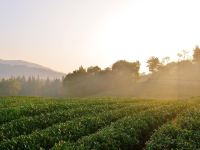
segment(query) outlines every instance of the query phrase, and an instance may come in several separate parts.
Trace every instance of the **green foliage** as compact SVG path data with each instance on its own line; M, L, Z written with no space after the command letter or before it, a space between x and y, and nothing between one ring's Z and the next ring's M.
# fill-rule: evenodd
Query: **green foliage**
M75 119L71 121L65 123L61 123L40 131L38 132L33 132L32 134L25 136L21 136L8 140L1 142L0 147L0 149L14 149L12 148L19 149L38 149L41 147L47 149L51 148L53 145L61 140L67 140L74 141L81 137L82 136L87 135L94 132L103 127L120 118L127 115L128 114L134 113L140 110L144 110L148 107L144 105L140 105L134 108L134 106L131 106L117 110L109 111L98 114L96 116L90 115Z
M47 149L60 150L90 150L88 149L101 150L103 149L108 150L124 149L128 150L133 149L143 149L147 140L150 139L147 143L146 148L150 150L156 149L196 149L200 148L199 140L200 140L199 122L200 108L198 99L177 101L171 100L159 101L161 100L137 100L129 98L98 98L58 99L26 97L0 97L0 119L1 123L0 128L0 149L5 150L43 150ZM159 129L153 134L154 129ZM160 128L160 126L166 123L168 123ZM170 125L167 121L172 122Z
M89 104L83 105L85 104L77 105L79 104L73 106L72 108L65 104L66 107L60 106L59 105L59 110L54 110L53 112L49 113L42 113L39 115L28 117L22 117L18 119L13 120L0 126L0 141L21 135L25 135L37 130L43 129L56 123L66 122L66 121L85 115L99 112L104 111L108 109L113 109L118 107L122 107L124 105L108 105L110 106L104 105L95 105L95 110L92 106L94 106L93 104Z
M52 112L58 109L62 109L65 108L65 109L74 107L75 104L64 104L66 105L60 104L52 104L51 102L49 103L47 102L46 104L36 105L32 104L25 106L19 106L12 108L13 107L8 108L4 108L0 110L0 124L16 119L21 118L19 117L30 116L38 115L43 113Z
M196 131L200 131L200 106L195 106L197 107L192 107L191 109L187 109L185 112L180 115L179 116L176 121L177 126L178 126L183 129L191 130Z
M171 123L163 125L162 127L155 132L147 143L147 145L146 150L169 150L167 149L193 150L200 149L200 129L199 127L200 123L199 118L200 120L200 107L198 104L196 107L192 107L188 109L182 113L177 116L176 120Z
M162 106L164 107L150 109L143 112L132 115L129 116L119 120L111 125L111 126L105 128L96 133L82 138L75 143L74 144L70 143L69 142L60 144L55 146L54 150L69 149L79 150L94 149L110 150L123 149L142 149L143 144L145 143L146 139L155 128L162 124L176 115L178 111L182 109L184 107L182 106Z
M200 132L194 132L176 127L171 124L167 124L162 127L151 137L150 141L148 141L147 145L146 150L170 150L172 149L177 150L175 149L182 150L196 150L200 148L200 142L199 144L200 138Z

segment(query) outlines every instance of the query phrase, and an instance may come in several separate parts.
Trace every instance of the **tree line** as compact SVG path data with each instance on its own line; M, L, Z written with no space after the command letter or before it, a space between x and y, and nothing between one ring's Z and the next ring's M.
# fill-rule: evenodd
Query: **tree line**
M62 80L58 79L51 80L49 79L44 80L44 79L37 78L33 77L29 77L28 79L24 77L16 77L18 78L2 79L0 82L0 95L3 96L62 96Z
M107 68L102 70L101 68L97 66L93 66L86 69L81 66L78 70L73 71L73 73L70 73L64 78L63 83L65 91L67 96L80 96L95 95L104 91L108 91L119 87L126 87L130 86L135 83L139 76L140 62L138 61L132 62L128 62L124 60L119 60L113 64L111 68Z
M112 67L103 69L103 70L99 67L98 66L94 66L87 68L79 67L79 69L74 71L71 73L67 74L63 81L64 89L66 95L69 96L82 96L95 95L99 95L99 93L104 93L107 91L111 91L117 89L128 89L136 83L137 81L141 76L139 72L140 68L140 61L130 62L123 60L119 60L112 65ZM169 64L170 58L171 57L165 57L161 60L157 57L151 56L147 61L147 66L149 70L150 73L154 73L160 70ZM177 54L177 55L179 59L177 63L188 61L196 63L200 63L200 49L197 45L193 51L193 59L189 61L188 52L184 50Z
M91 96L98 95L107 91L112 91L116 89L127 89L135 84L141 77L140 73L139 73L141 65L139 61L129 62L125 60L120 60L116 62L112 65L113 66L102 69L98 66L93 66L86 68L80 66L76 71L75 69L72 73L68 73L62 80L58 79L52 80L46 79L46 80L38 78L32 77L27 78L23 77L14 78L6 79L2 79L0 82L0 95L10 95L33 96L75 96L79 97L84 96ZM169 63L170 59L169 57L166 57L161 60L157 57L151 56L147 61L147 65L149 72L154 73L165 67ZM177 54L178 58L178 62L177 63L181 62L188 61L195 63L200 63L200 49L197 45L193 51L193 57L190 61L186 51L184 50Z

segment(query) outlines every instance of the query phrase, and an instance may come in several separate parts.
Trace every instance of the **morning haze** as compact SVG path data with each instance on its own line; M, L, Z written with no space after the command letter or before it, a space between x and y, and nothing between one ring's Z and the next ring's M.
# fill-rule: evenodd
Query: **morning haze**
M200 22L199 18L200 10L200 0L0 0L0 107L0 150L200 150L200 37Z
M140 60L142 63L141 72L148 70L145 63L150 56L156 56L161 58L169 55L172 60L176 60L176 54L183 49L192 50L194 46L200 44L199 37L200 31L199 27L200 25L198 9L199 1L195 0L188 1L182 0L172 1L174 0L164 1L154 0L150 1L146 0L100 0L102 1L94 0L60 0L56 1L52 0L45 0L41 1L37 0L17 0L19 1L11 0L6 1L0 0L0 42L1 40L0 48L1 58L11 60L24 60L34 62L54 69L66 73L70 72L82 65L86 67L94 65L98 65L103 68L111 66L113 62L123 59L130 61Z
M1 19L0 26L0 50L1 54L0 67L0 81L1 95L18 95L51 96L81 97L90 96L125 96L148 97L178 97L197 96L199 88L197 77L199 73L197 69L199 65L199 50L200 21L198 21L198 7L199 2L197 0L187 1L179 0L175 1L143 0L135 0L131 1L127 0L104 0L100 1L94 0L60 0L56 1L52 0L31 0L27 1L23 0L16 1L12 0L0 1L0 15Z

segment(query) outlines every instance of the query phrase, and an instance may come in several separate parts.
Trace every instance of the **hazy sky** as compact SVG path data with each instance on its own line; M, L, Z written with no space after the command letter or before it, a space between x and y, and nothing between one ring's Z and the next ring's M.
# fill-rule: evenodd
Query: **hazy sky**
M169 56L174 59L177 53L183 49L192 50L195 45L200 44L200 0L0 0L0 59L20 59L33 62L67 73L77 68L81 65L85 67L93 65L98 65L103 68L110 65L121 58L130 61L140 60L143 64L143 71L147 59L152 55L160 57Z

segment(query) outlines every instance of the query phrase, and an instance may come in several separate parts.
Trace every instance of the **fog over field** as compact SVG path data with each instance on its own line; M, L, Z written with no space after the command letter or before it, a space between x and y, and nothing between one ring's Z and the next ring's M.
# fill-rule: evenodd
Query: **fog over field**
M196 0L170 0L166 1L154 0L150 1L146 0L80 0L60 0L56 1L50 0L37 1L33 0L26 1L22 0L15 1L11 0L6 1L0 0L0 95L43 96L77 97L98 96L127 96L152 98L172 98L198 96L199 86L199 48L200 42L199 37L200 33L199 8L200 1Z
M200 0L0 0L0 150L200 150L200 22L199 18L200 12Z

